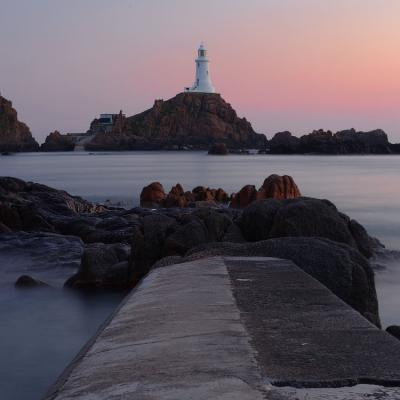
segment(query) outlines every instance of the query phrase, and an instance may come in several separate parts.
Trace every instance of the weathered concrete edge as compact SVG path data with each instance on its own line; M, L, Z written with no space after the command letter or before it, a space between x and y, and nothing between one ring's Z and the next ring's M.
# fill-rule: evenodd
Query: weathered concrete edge
M55 399L59 391L67 381L76 367L81 361L96 342L98 338L103 332L113 319L136 292L141 285L146 276L144 276L132 290L127 294L116 308L101 324L98 328L93 336L88 340L78 352L71 361L64 369L62 373L58 376L56 380L50 387L43 396L41 400L51 400ZM76 290L74 289L67 289L70 290Z

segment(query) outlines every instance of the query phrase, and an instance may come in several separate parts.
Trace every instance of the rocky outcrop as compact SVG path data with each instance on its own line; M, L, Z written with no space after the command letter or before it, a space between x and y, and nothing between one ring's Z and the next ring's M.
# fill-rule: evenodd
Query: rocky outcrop
M192 191L184 191L182 185L178 183L170 189L170 191L167 195L162 185L158 182L154 182L143 188L140 197L140 203L141 207L152 208L170 208L177 207L181 208L190 207L194 208L208 206L216 206L220 203L225 204L229 201L229 197L225 191L220 188L216 189L200 186L195 187Z
M75 141L73 137L69 135L63 135L57 131L53 131L46 137L45 141L41 146L41 150L46 152L57 151L70 151L74 150L75 145Z
M65 284L66 287L81 288L94 288L98 287L127 288L130 284L130 269L128 261L129 257L130 247L126 245L117 244L107 245L101 243L98 243L87 246L83 254L80 267L78 273L72 276Z
M105 209L76 196L71 196L67 192L58 190L39 184L30 182L26 182L16 178L4 177L0 179L0 223L13 231L23 230L26 231L35 231L64 233L59 230L57 225L61 225L69 218L75 218L82 213L99 213Z
M178 183L172 187L169 193L166 193L162 184L158 182L154 182L143 188L140 197L140 203L141 207L150 208L165 208L178 207L183 208L187 207L210 206L216 206L230 203L230 208L244 208L254 201L271 198L282 199L298 197L302 195L292 177L286 175L282 176L274 174L267 177L261 187L257 190L254 185L246 185L237 193L229 195L221 188L216 189L202 186L197 186L191 191L184 191L182 185Z
M243 211L239 223L244 236L249 241L259 241L279 237L324 237L340 243L344 243L356 249L366 257L371 257L375 250L379 246L379 242L369 236L366 231L361 225L344 214L339 212L333 204L327 200L322 200L303 197L295 199L274 200L265 200L256 202L250 205Z
M68 280L67 286L83 288L90 287L108 287L125 288L132 287L155 265L160 267L169 263L217 254L226 254L246 256L268 256L289 259L321 282L374 323L379 324L373 274L367 258L372 256L379 243L368 235L362 226L337 210L329 201L300 197L292 199L269 199L252 202L244 211L226 207L188 208L163 208L156 210L136 208L130 210L101 207L62 191L12 178L0 178L0 222L6 229L18 232L2 234L1 249L5 238L11 238L4 245L8 255L13 242L17 253L31 243L42 257L43 244L35 247L33 241L49 238L51 248L72 249L75 255L83 253L78 273ZM263 190L278 196L297 195L290 179L266 179ZM216 194L206 188L199 187L188 193L206 202L210 193L216 198ZM179 201L185 193L181 185L175 185L170 193L170 201ZM160 184L156 188L163 193L164 202L168 197ZM158 197L148 196L150 200Z
M266 178L262 186L257 190L254 185L245 185L238 193L231 196L231 200L230 207L235 208L244 208L256 200L273 199L287 199L300 197L302 195L292 177L286 175L282 176L274 174Z
M123 127L120 131L107 133L101 132L85 147L89 150L132 150L179 149L183 148L194 149L202 149L206 150L215 143L223 143L229 148L260 148L264 146L266 140L264 135L258 134L254 131L250 123L244 118L239 118L234 110L219 94L207 93L186 93L181 93L166 101L156 100L152 108L134 116L127 118Z
M163 187L161 183L157 182L154 182L143 188L140 197L140 206L148 208L158 208L162 204L166 197L166 194Z
M19 152L36 151L39 149L39 145L33 137L27 125L18 120L17 111L12 107L12 102L0 96L0 152Z
M388 154L398 152L395 145L389 143L387 135L384 131L379 129L367 132L357 131L354 129L350 129L336 132L335 134L330 131L316 130L299 138L295 137L289 132L278 132L269 142L270 152L274 154L303 154L307 153L324 154Z

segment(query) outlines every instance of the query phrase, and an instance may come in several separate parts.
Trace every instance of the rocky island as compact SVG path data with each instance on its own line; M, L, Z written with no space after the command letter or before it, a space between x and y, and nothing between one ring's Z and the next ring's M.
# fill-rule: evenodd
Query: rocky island
M152 108L141 113L116 122L115 127L111 133L100 132L85 146L89 150L144 150L167 149L202 149L207 150L214 143L223 142L230 148L262 148L265 144L265 136L254 131L250 123L244 118L239 118L232 106L223 99L218 93L181 93L168 100L156 100Z

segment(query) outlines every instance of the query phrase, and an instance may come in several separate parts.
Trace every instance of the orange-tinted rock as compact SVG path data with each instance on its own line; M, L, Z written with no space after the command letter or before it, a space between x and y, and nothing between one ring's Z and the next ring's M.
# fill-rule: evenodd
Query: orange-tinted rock
M182 186L178 183L176 185L172 187L165 200L163 203L164 208L165 207L186 207L187 205L187 200L185 196L185 193Z
M252 202L256 200L257 192L257 191L254 185L246 185L237 193L233 195L232 194L232 199L230 205L231 208L243 208L250 204Z
M154 182L149 185L143 188L140 197L140 204L142 207L153 208L157 208L161 206L163 202L166 198L166 194L163 187L161 183L157 182Z
M259 194L257 195L257 199L270 198L279 199L296 198L302 196L297 186L292 177L287 175L281 176L274 174L266 178L262 186L259 191Z

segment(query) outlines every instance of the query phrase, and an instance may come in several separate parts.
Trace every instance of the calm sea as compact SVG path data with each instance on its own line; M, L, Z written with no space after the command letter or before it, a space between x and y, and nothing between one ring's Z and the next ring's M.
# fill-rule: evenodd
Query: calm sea
M330 199L338 208L363 224L371 234L379 238L389 249L400 251L400 156L288 156L252 155L209 156L203 152L129 152L83 153L22 154L0 157L0 176L11 176L42 183L94 201L104 202L108 200L128 206L137 205L142 186L154 181L160 181L167 190L179 181L187 190L199 185L224 188L228 192L238 191L245 184L261 185L265 177L273 173L292 175L303 195ZM0 313L2 324L0 336L0 393L6 393L5 399L37 399L41 395L119 302L122 296L113 294L73 295L60 290L51 293L47 291L21 292L14 290L9 272L6 281L0 283ZM383 325L400 324L400 262L395 252L392 258L384 260L385 268L375 273Z

